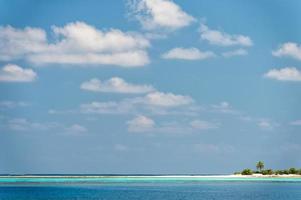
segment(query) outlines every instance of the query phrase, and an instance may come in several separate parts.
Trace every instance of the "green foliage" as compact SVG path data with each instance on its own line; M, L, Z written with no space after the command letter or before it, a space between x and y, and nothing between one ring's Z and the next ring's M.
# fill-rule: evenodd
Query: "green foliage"
M263 170L260 172L264 175L273 175L274 173L272 169L266 169L268 170Z
M270 175L274 174L274 173L272 169L267 169L269 170L266 170L268 175Z
M283 174L289 175L289 173L290 175L289 170L283 170Z
M274 172L276 175L280 175L283 174L282 171L283 170L277 170Z
M245 169L240 173L243 175L252 175L253 173L254 172L250 169Z
M277 175L285 175L283 174L287 175L290 174L301 175L301 169L297 170L299 169L293 168L291 168L287 170L276 170L275 173Z
M256 166L257 170L255 171L250 170L252 169L244 169L241 173L239 172L235 172L234 174L251 175L254 173L259 174L257 173L264 175L274 175L272 174L279 175L287 175L292 174L297 175L301 175L301 169L292 168L281 170L277 170L273 171L272 169L268 169L264 170L264 162L262 161L260 161L256 163Z
M262 171L264 168L264 162L262 161L258 161L260 162L257 162L256 166L257 170L258 170Z
M290 174L297 174L298 172L298 170L294 168L291 168L288 170Z

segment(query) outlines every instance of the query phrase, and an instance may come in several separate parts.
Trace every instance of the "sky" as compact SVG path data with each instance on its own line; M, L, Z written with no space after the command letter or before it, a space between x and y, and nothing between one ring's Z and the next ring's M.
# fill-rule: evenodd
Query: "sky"
M0 0L0 174L43 173L58 173L145 174L230 173L246 168L255 168L256 161L263 160L267 168L301 167L300 151L301 145L301 2L296 0L289 1L275 0L213 0L209 1L179 0L104 0L70 1Z

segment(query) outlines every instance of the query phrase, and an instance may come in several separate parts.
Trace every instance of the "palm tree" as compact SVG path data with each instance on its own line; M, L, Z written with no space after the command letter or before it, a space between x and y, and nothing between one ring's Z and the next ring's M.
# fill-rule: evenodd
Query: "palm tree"
M264 168L264 162L262 161L258 161L260 162L257 162L256 166L257 170L258 170L262 171Z

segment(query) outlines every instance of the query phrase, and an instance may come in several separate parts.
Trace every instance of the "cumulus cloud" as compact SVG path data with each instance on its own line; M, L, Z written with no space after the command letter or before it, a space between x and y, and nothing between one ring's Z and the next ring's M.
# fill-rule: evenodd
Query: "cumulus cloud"
M275 128L275 127L279 125L275 123L270 120L266 119L260 119L257 124L259 128L261 128L263 130L271 130Z
M15 131L45 131L50 129L55 128L59 126L57 123L45 123L33 122L28 120L24 118L14 118L16 119L12 119L7 122L9 128Z
M194 100L190 96L178 95L171 93L156 92L152 92L144 96L132 98L127 98L120 101L97 102L97 101L81 105L80 109L82 113L112 114L119 114L134 113L138 114L140 113L149 112L153 114L164 115L172 113L173 114L181 113L184 114L192 114L197 108L193 107Z
M186 105L193 103L193 99L190 96L176 95L172 93L155 92L147 94L144 98L139 99L140 102L143 103L156 106L169 107L179 106Z
M87 128L81 125L77 124L73 124L70 126L66 126L56 122L38 122L26 119L27 118L14 118L12 119L7 119L4 124L9 129L16 132L31 132L29 133L35 132L42 133L40 132L45 132L49 131L58 133L59 132L63 133L64 134L79 134L84 133L88 131Z
M128 127L128 131L131 132L147 132L151 131L154 127L155 126L155 122L152 119L142 115L140 115L131 120L127 122Z
M272 69L265 74L264 73L264 77L271 79L273 79L281 81L301 81L301 71L294 67L284 67L286 68L278 69Z
M202 130L206 130L218 128L219 127L215 124L207 121L198 120L194 120L190 122L184 122L186 123L180 122L162 122L158 124L152 119L142 115L140 115L127 122L129 132L144 132L153 134L156 133L161 133L180 134L184 134L196 132Z
M150 45L148 40L142 36L136 33L123 32L117 29L112 29L104 31L96 28L83 22L76 22L72 23L68 23L63 27L52 26L52 34L55 38L55 42L51 43L48 40L45 30L38 28L27 27L23 29L14 28L10 26L0 27L0 60L8 61L22 58L36 64L47 64L51 63L64 64L75 64L112 65L116 65L124 67L134 67L146 65L150 62L146 50Z
M28 57L29 61L36 64L49 64L53 63L58 64L67 64L82 65L86 64L91 65L113 65L123 67L136 67L145 65L149 63L149 59L147 53L141 50L124 52L114 53L94 53L72 54L63 54L49 53L32 55Z
M179 47L170 50L162 55L163 58L168 59L174 59L193 60L201 60L206 59L212 57L216 56L215 55L213 52L209 51L205 51L203 52L196 48L183 48Z
M248 52L244 49L236 49L238 50L229 51L222 53L222 56L227 58L235 56L243 56L248 54Z
M88 113L107 114L121 114L128 113L132 110L134 109L134 108L131 101L123 100L124 101L117 102L111 101L105 102L101 102L95 101L90 103L82 104L80 107L81 112L84 113Z
M0 26L0 60L7 61L14 59L22 58L25 54L36 53L46 50L47 46L47 37L44 29L27 27L23 29L17 29L10 26Z
M268 121L260 121L258 124L258 126L265 129L269 129L273 127L272 126Z
M235 35L237 34L232 35L216 30L210 29L206 24L202 23L201 23L199 31L200 31L200 35L202 40L206 40L207 41L211 44L221 46L244 46L248 47L253 45L253 43L251 39L247 36L241 35Z
M173 30L181 28L189 25L196 20L193 17L186 13L176 4L171 0L128 0L131 14L140 22L144 29L148 30L161 29Z
M231 104L225 101L221 102L219 104L213 105L211 106L213 111L216 112L231 114L239 114L239 112L233 109L231 105L229 105Z
M25 69L17 65L12 64L8 64L6 65L0 69L0 82L31 82L35 80L37 76L37 74L31 69Z
M301 60L301 45L299 45L295 43L291 42L287 42L287 43L282 44L278 49L272 52L273 55L279 57L285 56L295 58L293 59Z
M83 126L78 124L74 124L72 125L69 127L68 127L65 129L67 133L74 134L83 133L87 132L87 129Z
M301 126L301 120L298 120L290 122L290 125L299 126Z
M121 78L117 77L114 77L110 79L102 82L98 79L95 78L81 84L81 89L96 92L103 92L122 93L132 93L136 94L141 93L146 93L156 90L150 85L138 85L132 84L127 82Z

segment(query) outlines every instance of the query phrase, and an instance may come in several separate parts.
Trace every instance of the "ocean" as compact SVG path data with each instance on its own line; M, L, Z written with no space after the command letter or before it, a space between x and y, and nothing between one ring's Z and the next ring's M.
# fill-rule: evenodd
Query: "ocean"
M215 200L296 200L301 199L301 179L256 179L252 179L214 178L189 178L163 178L145 177L131 178L125 177L113 178L109 177L107 178L83 178L77 179L71 178L44 178L36 180L38 178L25 178L21 179L15 178L0 178L0 200L67 200L72 199L95 200L134 200L138 199L145 200Z

